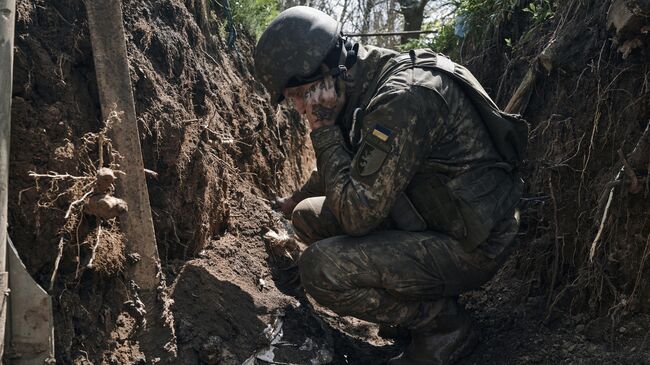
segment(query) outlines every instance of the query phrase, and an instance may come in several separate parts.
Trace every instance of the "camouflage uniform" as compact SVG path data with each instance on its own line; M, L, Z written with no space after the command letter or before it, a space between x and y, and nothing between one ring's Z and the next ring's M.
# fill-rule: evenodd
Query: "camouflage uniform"
M521 182L506 168L476 110L458 84L450 77L440 72L415 67L392 74L376 86L379 71L397 53L376 47L360 47L358 60L345 79L348 101L335 126L322 127L312 131L311 136L317 160L317 169L304 187L292 196L300 202L293 212L292 220L297 236L311 246L302 255L299 263L301 279L306 290L315 300L342 315L350 315L370 321L419 329L435 326L435 318L460 293L480 286L493 275L506 258L518 228L518 223L514 216L515 206L521 195Z

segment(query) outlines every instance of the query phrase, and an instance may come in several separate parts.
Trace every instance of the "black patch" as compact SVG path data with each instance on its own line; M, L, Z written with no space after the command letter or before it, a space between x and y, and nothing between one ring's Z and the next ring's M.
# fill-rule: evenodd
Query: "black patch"
M356 157L352 168L357 172L358 176L363 177L371 176L380 170L392 149L392 137L385 141L383 141L372 134L371 130L363 140Z

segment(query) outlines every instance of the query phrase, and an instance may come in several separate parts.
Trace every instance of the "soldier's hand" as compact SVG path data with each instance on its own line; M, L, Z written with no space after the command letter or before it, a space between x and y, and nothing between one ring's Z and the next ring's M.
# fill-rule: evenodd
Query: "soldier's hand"
M326 126L334 125L338 115L344 103L343 93L338 93L335 86L335 81L332 76L328 76L323 79L311 84L308 90L306 90L304 96L306 109L305 114L312 130Z
M286 218L290 218L293 211L298 202L294 201L291 197L280 197L273 200L272 208L281 212Z

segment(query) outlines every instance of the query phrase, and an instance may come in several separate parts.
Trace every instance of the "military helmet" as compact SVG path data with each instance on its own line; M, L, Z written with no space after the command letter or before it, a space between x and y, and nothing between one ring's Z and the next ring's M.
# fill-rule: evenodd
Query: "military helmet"
M316 9L304 6L296 6L283 11L271 22L258 41L254 56L255 67L257 76L271 94L271 101L275 104L283 100L282 90L288 86L295 86L316 80L313 75L318 73L319 67L330 51L338 45L341 38L341 24L330 16Z

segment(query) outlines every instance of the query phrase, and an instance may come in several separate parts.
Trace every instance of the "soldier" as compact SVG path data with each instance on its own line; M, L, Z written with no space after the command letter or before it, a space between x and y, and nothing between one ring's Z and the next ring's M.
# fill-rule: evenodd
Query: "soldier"
M519 226L515 207L521 196L522 184L515 171L519 156L510 153L522 151L509 125L519 120L498 111L485 92L466 69L433 52L421 50L402 55L391 50L351 43L342 36L340 23L325 14L309 7L298 6L282 12L262 34L254 55L257 76L270 93L272 102L290 101L309 124L318 167L304 186L281 203L281 209L290 215L298 238L309 245L298 261L301 281L306 291L314 300L341 315L348 315L384 325L408 328L411 332L411 343L400 356L390 360L389 364L445 364L454 362L471 351L477 340L467 315L457 303L458 294L477 288L492 277L510 253ZM504 128L508 138L496 138ZM496 129L487 122L498 118Z

